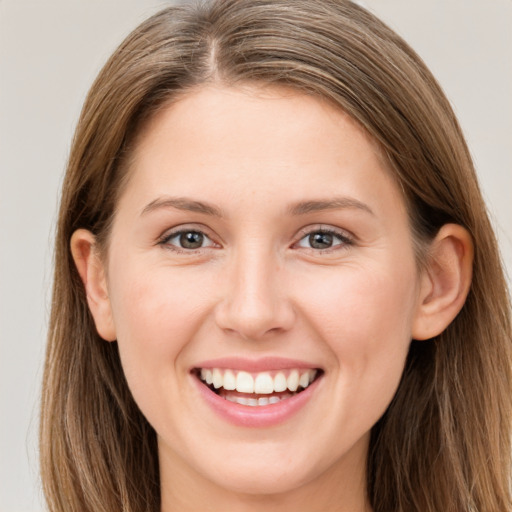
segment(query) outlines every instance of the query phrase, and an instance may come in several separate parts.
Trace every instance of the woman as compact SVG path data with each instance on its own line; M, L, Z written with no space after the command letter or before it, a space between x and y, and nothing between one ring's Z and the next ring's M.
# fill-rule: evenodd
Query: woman
M78 124L63 191L57 238L54 298L44 381L41 430L42 474L50 510L102 511L241 510L423 511L510 510L510 308L495 240L461 131L442 91L416 54L392 31L360 7L346 1L229 1L166 9L137 28L111 57L91 89Z

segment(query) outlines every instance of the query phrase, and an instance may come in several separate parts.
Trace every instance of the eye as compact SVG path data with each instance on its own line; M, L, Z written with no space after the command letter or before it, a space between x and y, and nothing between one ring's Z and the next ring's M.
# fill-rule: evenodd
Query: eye
M333 230L325 229L318 229L310 232L300 239L296 246L320 251L339 248L349 245L352 243L351 239L344 235Z
M198 230L187 229L189 230L182 230L173 232L164 236L159 243L162 245L169 246L176 250L195 250L207 247L217 246L206 234Z

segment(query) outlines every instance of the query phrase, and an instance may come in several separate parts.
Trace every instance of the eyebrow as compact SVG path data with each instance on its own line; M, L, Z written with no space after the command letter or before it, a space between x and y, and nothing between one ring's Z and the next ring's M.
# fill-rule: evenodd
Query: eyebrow
M368 213L374 216L374 213L368 205L356 199L348 197L337 197L333 199L305 201L296 203L291 206L288 210L289 213L296 216L301 215L328 210L339 209L357 209Z
M287 210L288 214L295 216L335 209L356 209L375 215L369 206L362 202L353 198L345 197L332 198L334 199L304 201L293 204ZM144 215L158 209L174 208L179 210L195 212L220 218L224 217L222 211L217 207L208 203L184 197L166 197L168 196L155 199L151 202L142 210L141 215Z
M194 200L184 197L160 197L151 202L142 210L141 215L144 215L158 209L174 208L179 210L195 212L217 217L222 218L224 215L220 209L208 203Z

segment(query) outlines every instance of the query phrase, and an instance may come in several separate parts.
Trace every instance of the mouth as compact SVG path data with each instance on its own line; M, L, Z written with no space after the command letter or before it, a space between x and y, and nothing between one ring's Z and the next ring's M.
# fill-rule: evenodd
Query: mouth
M320 368L294 368L251 373L253 372L224 368L195 368L192 372L200 382L218 396L229 402L252 407L270 406L280 403L300 394L322 376L323 372Z

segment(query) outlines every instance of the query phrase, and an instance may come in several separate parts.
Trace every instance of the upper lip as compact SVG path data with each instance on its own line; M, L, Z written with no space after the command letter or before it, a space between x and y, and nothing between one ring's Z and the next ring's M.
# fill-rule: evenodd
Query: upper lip
M274 370L297 369L320 369L320 366L313 363L294 359L278 357L267 357L256 359L251 359L240 357L226 357L203 361L194 366L192 369L211 368L229 369L256 373L261 372Z

